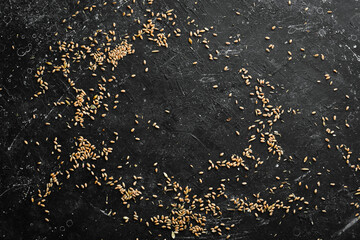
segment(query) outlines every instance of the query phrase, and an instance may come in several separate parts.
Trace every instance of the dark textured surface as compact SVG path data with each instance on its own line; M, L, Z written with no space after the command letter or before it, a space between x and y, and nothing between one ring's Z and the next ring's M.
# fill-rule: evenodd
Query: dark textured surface
M171 239L171 232L155 226L150 222L150 228L143 224L153 216L167 213L167 209L156 206L159 199L168 205L174 195L164 193L157 183L165 184L163 171L184 186L189 185L198 196L206 194L210 186L217 188L224 182L228 199L219 196L214 202L223 210L222 218L208 216L207 229L223 222L227 225L236 224L229 232L232 239L360 239L360 224L354 214L360 211L349 203L360 201L356 191L360 186L359 172L349 166L335 146L344 144L352 150L350 164L358 165L360 144L359 98L360 80L360 2L356 0L293 1L290 7L286 1L197 1L174 1L156 0L151 7L139 1L135 4L125 1L107 7L96 1L97 7L91 12L82 10L89 3L72 1L5 1L0 2L1 55L0 112L1 125L0 138L1 163L0 194L1 205L0 236L5 239L137 239ZM117 110L112 109L105 118L96 115L96 121L86 120L85 127L66 127L75 112L72 106L54 106L52 102L75 98L75 94L61 75L46 75L49 89L45 95L29 100L38 89L34 74L38 65L61 58L59 54L49 52L48 47L58 40L80 42L97 29L110 30L114 21L118 38L136 33L140 27L132 21L135 17L145 22L146 7L158 12L173 9L177 15L176 26L160 23L168 33L179 27L183 36L168 38L169 48L160 48L147 40L130 42L134 44L135 53L124 58L114 72L118 80L107 84L107 91L114 95L126 88L126 94L120 94ZM81 169L68 180L64 179L61 186L54 189L46 204L51 213L47 223L42 208L30 202L30 198L46 185L50 173L58 169L61 160L66 161L74 149L75 137L83 136L101 150L101 142L114 139L113 131L119 132L119 140L114 144L104 144L115 148L108 161L98 161L96 168L106 168L108 174L123 178L127 185L133 185L133 175L144 177L136 183L145 187L142 196L151 200L136 200L129 209L121 202L119 193L106 186L97 187L87 171ZM271 130L281 134L277 138L285 153L281 159L267 152L267 146L260 143L258 138L251 143L256 157L265 162L256 169L249 162L249 171L239 168L207 171L209 159L215 162L243 152L255 130L247 130L256 121L254 98L248 95L254 89L245 85L238 71L244 66L253 77L268 80L276 89L271 93L266 92L273 106L281 105L285 112ZM305 209L294 214L278 210L271 216L265 213L256 218L253 213L234 212L225 210L233 207L230 198L249 198L258 193L270 202L278 200L286 201L291 193L305 198L310 204L298 204ZM84 90L96 86L99 80L91 76L85 65L80 64L71 79ZM193 37L193 45L188 43L189 31L213 26L213 30L202 35L210 41L208 50ZM57 161L52 141L56 136L62 147L61 159ZM134 211L145 221L141 223L131 220L124 224L123 215L131 218ZM226 235L209 234L201 235L201 239L224 239ZM121 16L129 3L135 11L132 17ZM193 239L193 235L185 231L177 235L175 239ZM269 188L279 185L285 179L287 183L285 187L270 194ZM218 61L210 61L208 55L218 49ZM75 184L89 183L87 190L76 189ZM228 45L229 37L240 38L240 43ZM325 61L312 57L315 53L325 54ZM316 157L317 161L302 162L305 156ZM267 54L265 49L272 42L276 48ZM334 129L336 137L326 134L326 128ZM331 75L332 87L324 77L325 72ZM327 126L323 127L321 117L328 117ZM144 72L143 59L147 59L148 72ZM154 172L154 162L158 162L159 173ZM149 121L158 123L160 129L155 129ZM114 216L107 216L110 209L118 213ZM327 148L326 138L330 138L331 149ZM189 17L196 20L194 24L188 25ZM291 51L293 60L289 61L287 51ZM139 125L134 123L136 113L139 117ZM71 15L78 10L80 14L72 19ZM129 164L125 164L126 156L130 156ZM308 173L300 170L305 167L309 168ZM60 23L63 18L68 20L66 24ZM270 31L273 25L277 26L276 31ZM160 53L151 53L155 49L160 49ZM69 24L74 30L65 30ZM272 38L268 41L264 40L265 35ZM298 110L297 114L292 114L292 109ZM293 38L293 44L285 43ZM129 131L135 126L135 134ZM61 112L63 119L56 117ZM121 163L124 169L116 168ZM160 198L151 198L156 193ZM339 74L332 74L334 68ZM198 171L205 171L201 177ZM312 193L316 187L319 193ZM332 122L333 115L338 119ZM226 65L230 71L223 70Z

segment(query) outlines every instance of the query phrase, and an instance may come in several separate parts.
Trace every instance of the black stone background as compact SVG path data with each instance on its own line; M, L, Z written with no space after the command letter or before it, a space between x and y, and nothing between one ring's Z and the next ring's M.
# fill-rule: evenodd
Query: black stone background
M165 195L156 184L165 181L161 171L172 176L184 186L189 185L197 195L204 194L209 186L218 187L222 178L230 178L225 188L229 198L249 196L260 191L264 198L285 200L290 193L305 197L310 203L306 212L284 214L280 211L271 216L262 213L257 221L253 214L225 211L232 204L224 198L216 200L224 213L222 219L208 218L209 227L224 221L227 225L235 223L230 239L360 239L360 223L354 220L357 209L349 204L360 200L354 194L359 185L359 173L348 167L334 145L344 143L353 150L352 162L356 164L360 145L359 99L360 81L360 3L356 0L293 1L290 7L286 1L199 0L197 4L192 0L155 0L150 9L164 11L173 8L178 17L176 26L183 30L180 38L170 37L168 49L161 48L158 54L150 51L159 48L145 40L134 42L135 54L124 57L115 72L118 80L107 88L113 94L125 88L128 93L121 95L119 107L105 118L89 121L85 128L75 127L68 129L64 121L55 118L58 113L72 117L72 107L54 107L52 102L74 96L60 75L51 77L47 94L35 100L29 100L39 87L33 76L35 69L46 61L54 60L56 56L47 50L59 40L80 41L98 28L109 29L113 21L117 23L116 32L119 37L127 33L135 33L138 28L133 19L119 16L129 2L125 1L102 8L103 1L93 1L98 7L90 13L81 11L87 2L44 0L6 0L0 2L0 51L1 55L0 110L1 127L0 134L1 167L0 190L0 236L4 239L137 239L171 239L169 231L131 221L125 224L121 216L130 216L135 209L142 218L147 220L154 215L166 213L148 201L139 201L128 209L120 203L118 191L93 185L87 172L76 174L49 197L47 207L51 212L49 223L45 222L43 210L29 201L36 193L38 188L42 189L59 162L51 155L52 143L44 139L57 137L63 147L62 160L66 159L73 149L75 136L83 136L95 145L113 138L113 131L120 132L120 140L113 146L114 152L103 166L109 171L130 180L134 174L145 179L138 183L145 187L144 196L159 195L165 202L171 199L170 195ZM241 153L251 134L247 129L255 119L254 106L249 97L249 90L236 72L245 66L253 77L264 78L276 86L275 93L270 95L273 105L282 105L286 112L282 116L282 122L273 127L282 134L278 139L286 154L281 161L266 153L266 146L254 140L255 155L261 157L264 163L257 171L251 169L247 172L235 169L207 172L208 159L219 160L219 152L225 152L225 157ZM213 26L218 37L207 36L212 54L217 48L220 52L219 61L208 61L208 49L195 42L190 46L187 40L189 31L197 28L193 25L187 25L189 15L200 28ZM337 114L337 123L329 121L329 127L336 130L337 137L331 139L332 149L328 150L324 138L328 136L321 124L321 116L330 116ZM79 72L74 80L79 87L87 88L96 85L98 80ZM265 188L279 185L275 177L288 178L290 186L271 195ZM318 160L310 166L311 172L306 175L299 169L305 165L301 162L306 155L316 156ZM136 128L136 133L142 140L137 142L130 130L134 125L135 114L145 117ZM148 6L137 0L134 16L142 18ZM127 155L131 155L130 166L125 169L112 171ZM326 72L330 73L335 68L340 74L332 74L333 86L329 86L323 77ZM240 44L226 46L225 42L238 35L242 38ZM60 21L67 18L74 30L68 32ZM148 128L147 120L156 121L161 129ZM183 232L175 239L194 239L193 235ZM210 234L199 237L203 239L221 239L225 237ZM76 189L74 185L88 182L90 186L85 190ZM300 188L297 184L299 176L311 189ZM311 57L316 53L325 53L326 61ZM101 211L117 210L117 215L111 218ZM271 54L264 51L270 42L276 45ZM312 194L318 180L322 182L318 195ZM286 113L289 108L298 109L302 113L295 115ZM143 58L147 60L150 71L144 74ZM235 181L236 176L249 183L246 187ZM236 98L245 109L241 112L233 102ZM293 51L293 61L286 60L288 50ZM159 162L159 174L154 173L154 162ZM200 185L198 171L206 172ZM81 12L75 19L70 17L77 9ZM345 118L350 123L350 128L344 127ZM291 37L294 41L292 45L285 44ZM306 49L305 54L298 51L302 46ZM336 182L336 187L329 187L329 182ZM269 29L274 25L278 26L275 32ZM271 36L271 41L265 41L264 36ZM222 71L226 64L231 71ZM220 88L213 90L213 84L218 84ZM105 204L106 194L109 198L109 205ZM40 159L40 171L35 170ZM172 113L166 114L164 109L169 109ZM235 134L236 129L240 131L240 137ZM42 144L35 148L35 141ZM233 98L226 97L232 91ZM293 156L293 162L288 159L289 155ZM319 200L322 195L327 201ZM49 121L52 126L43 125ZM112 11L118 6L119 12Z

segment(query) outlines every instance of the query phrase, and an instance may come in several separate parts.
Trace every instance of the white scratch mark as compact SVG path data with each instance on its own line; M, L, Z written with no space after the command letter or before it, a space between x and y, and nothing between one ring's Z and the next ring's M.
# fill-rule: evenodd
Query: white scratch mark
M359 218L357 217L355 218L346 225L345 227L334 234L335 236L339 236L349 229L350 228L359 221Z
M17 139L22 130L21 129L13 140L9 147L8 146L8 151L10 151L12 149L13 145Z
M214 82L216 81L215 77L211 76L211 74L203 74L203 77L198 80L203 83Z
M104 211L105 210L99 209L100 212L107 216L109 216L109 214Z
M309 171L295 179L296 182L303 179L305 177L311 172L311 170Z
M219 55L237 55L241 53L242 51L242 49L238 50L240 49L227 49L225 50L220 50Z
M360 56L353 52L351 48L347 45L345 45L353 54L356 58L359 63L360 61Z

